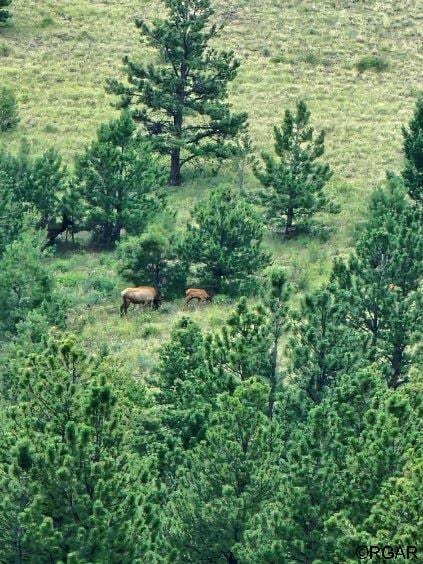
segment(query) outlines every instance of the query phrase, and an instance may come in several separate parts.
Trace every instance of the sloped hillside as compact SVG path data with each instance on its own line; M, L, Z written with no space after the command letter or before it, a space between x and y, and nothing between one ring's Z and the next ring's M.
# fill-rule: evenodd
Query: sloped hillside
M365 208L367 197L389 169L398 169L401 161L401 126L408 121L421 80L422 3L417 0L318 0L275 1L271 0L216 1L216 20L225 26L219 45L234 48L242 62L239 76L231 88L231 98L235 107L249 112L252 137L258 150L271 145L271 127L282 118L284 110L303 97L311 108L313 125L328 131L326 158L335 171L330 188L343 207L340 214L326 220L334 229L329 241L300 237L289 242L268 238L267 243L277 260L290 270L294 286L298 294L320 284L328 276L332 255L346 252ZM25 135L37 151L53 145L61 150L69 162L93 136L98 125L114 114L113 100L104 90L106 78L120 75L122 57L127 54L150 58L151 53L141 51L133 21L136 16L153 17L161 12L160 3L149 0L13 0L13 25L0 30L0 83L7 83L15 88L20 104L21 124L15 132L0 134L0 143L15 149ZM56 271L71 271L71 275L58 275L61 284L77 285L81 303L87 300L84 283L90 276L93 264L99 264L98 277L108 276L113 269L113 256L82 252L75 257L62 257ZM179 212L179 222L183 225L193 201L203 196L212 185L235 179L235 171L226 164L215 177L197 169L188 173L184 186L173 191L172 198ZM119 333L114 323L119 286L125 282L113 277L117 290L108 304L101 305L89 319L87 335L95 340L103 335L103 327L109 323L110 342L126 342L139 332L136 323L125 327L125 336ZM178 308L173 306L158 319L156 328L150 335L154 344L158 335L163 337ZM368 56L378 57L386 67L382 72L372 69L358 72L357 63ZM220 309L216 305L216 313L207 315L220 319ZM250 176L250 188L257 182Z

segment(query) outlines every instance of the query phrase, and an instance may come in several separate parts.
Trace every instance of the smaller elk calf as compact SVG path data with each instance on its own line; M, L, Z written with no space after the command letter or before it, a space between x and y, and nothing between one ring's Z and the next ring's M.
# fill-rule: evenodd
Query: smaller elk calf
M209 293L202 289L193 288L189 288L186 292L185 305L186 307L193 299L197 299L197 303L202 302L212 302L212 297Z

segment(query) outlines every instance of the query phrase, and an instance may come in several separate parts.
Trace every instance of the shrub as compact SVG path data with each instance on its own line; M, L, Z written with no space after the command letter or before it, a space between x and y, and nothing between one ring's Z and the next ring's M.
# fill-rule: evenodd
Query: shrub
M216 295L213 299L213 304L219 306L232 306L234 302L234 301L233 297L225 294L218 294L220 295Z
M385 57L376 55L368 55L361 58L356 64L356 68L360 74L368 70L373 70L377 72L383 72L388 70L390 66L389 61Z
M91 307L94 306L101 304L104 300L104 296L101 292L94 290L90 291L88 291L84 297L84 300L87 305Z
M80 288L83 283L85 282L86 273L75 270L70 270L66 271L62 270L62 275L57 277L63 285L67 288Z
M88 279L86 281L84 285L87 291L91 289L101 294L110 295L115 288L114 282L106 278L102 275L95 275L97 276L92 276Z
M156 337L160 336L161 332L160 326L151 324L147 324L142 327L142 328L140 333L142 338Z
M140 285L144 284L156 286L167 299L183 295L185 290L188 265L186 260L182 260L178 255L177 246L171 236L157 225L153 225L147 232L140 236L127 236L120 243L118 247L119 267L119 273L134 284Z
M46 28L51 26L55 23L52 17L48 16L46 16L41 20L40 25L41 28Z
M0 56L4 57L8 57L11 53L11 49L7 44L2 42L1 44L0 42Z
M53 124L47 124L44 128L44 132L48 133L52 133L53 134L59 132L59 128Z
M276 55L272 57L271 57L270 61L277 64L282 63L287 61L286 57L282 54L278 54L280 55Z
M54 271L56 272L65 273L70 271L71 270L71 266L68 260L56 260L54 263Z
M0 131L5 131L13 129L17 125L19 121L18 110L18 106L15 95L13 91L10 87L6 86L0 86Z
M320 64L321 60L318 55L310 51L307 51L300 56L300 61L314 66Z

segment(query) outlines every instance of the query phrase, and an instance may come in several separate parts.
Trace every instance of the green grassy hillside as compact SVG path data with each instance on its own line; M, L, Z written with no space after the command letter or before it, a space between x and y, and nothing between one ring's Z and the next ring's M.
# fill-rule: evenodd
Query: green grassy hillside
M325 281L333 255L347 252L356 226L362 217L368 196L384 175L386 169L398 169L401 162L401 126L408 121L420 83L422 63L421 44L421 2L410 0L295 0L290 1L254 0L229 1L217 0L216 19L226 26L219 45L233 48L243 62L239 76L231 88L231 99L235 108L249 111L252 136L258 149L271 146L271 126L280 120L286 107L292 107L298 98L305 98L311 110L313 124L328 131L326 159L336 171L330 187L342 205L342 213L326 221L335 228L329 242L303 237L287 242L269 238L267 242L278 261L290 270L294 287L299 294ZM14 25L0 30L0 82L14 86L20 105L21 122L17 131L0 135L0 143L15 148L24 135L31 141L36 151L52 146L60 148L69 162L93 136L98 125L114 114L112 99L104 90L106 78L120 75L122 55L129 54L148 57L150 53L141 53L133 20L136 15L154 16L162 11L159 3L151 0L13 0ZM182 314L179 303L167 304L162 312L141 314L133 311L127 320L121 322L117 316L119 290L126 284L114 274L114 255L83 250L56 256L52 261L59 283L69 289L77 304L72 313L72 321L92 344L105 343L134 366L148 369L159 340L165 338L174 319ZM235 181L235 171L227 164L216 177L199 170L189 171L184 186L173 191L172 198L183 223L193 202L204 195L211 186L223 181ZM366 71L359 74L355 66L362 57L376 55L388 60L389 68L385 72ZM206 326L220 325L224 308L216 306L192 314ZM100 292L91 284L93 276L111 281L110 290ZM250 188L257 182L249 177Z

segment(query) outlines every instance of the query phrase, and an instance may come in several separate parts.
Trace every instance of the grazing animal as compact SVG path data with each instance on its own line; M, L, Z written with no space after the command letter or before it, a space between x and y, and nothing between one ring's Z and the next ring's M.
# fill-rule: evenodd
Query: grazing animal
M152 287L144 286L139 286L141 287L127 288L121 292L123 302L120 308L121 317L122 316L127 313L130 304L137 304L150 305L153 309L158 309L160 305L160 293L156 288Z
M185 305L186 306L194 299L198 300L198 304L200 302L210 302L212 301L212 297L209 293L202 289L193 288L189 288L186 292Z

